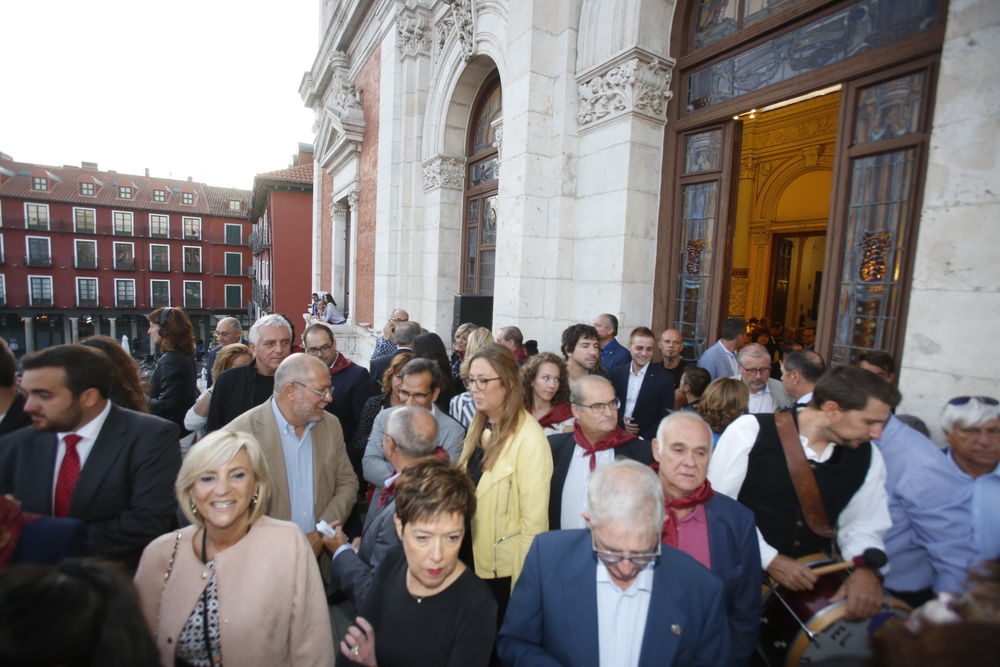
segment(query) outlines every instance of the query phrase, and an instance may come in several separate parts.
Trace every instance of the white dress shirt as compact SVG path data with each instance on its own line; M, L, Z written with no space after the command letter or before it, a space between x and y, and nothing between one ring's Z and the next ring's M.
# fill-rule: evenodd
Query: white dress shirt
M811 401L813 397L814 392L807 392L807 393L798 398L795 402L798 405L808 405Z
M80 461L80 473L81 472L111 409L112 403L109 399L100 414L75 432L61 432L57 433L58 442L55 465L53 473L52 494L52 505L54 509L56 487L59 471L66 453L65 437L74 433L82 438L75 447Z
M655 571L652 563L639 572L629 588L623 591L612 581L605 565L598 559L596 576L598 603L599 653L600 667L638 667Z
M562 501L560 517L560 528L564 530L587 528L586 522L582 517L580 513L586 511L586 499L587 487L591 474L589 453L577 443L573 451L562 492ZM595 470L613 463L615 458L614 448L596 452L595 458Z
M883 537L892 525L888 507L889 499L885 487L887 473L883 458L877 447L872 446L870 466L863 483L837 518L837 541L843 558L848 561L870 548L885 550ZM734 421L721 436L709 464L707 476L714 490L736 500L746 478L749 455L759 433L759 423L754 415L745 415ZM837 445L830 442L819 456L810 448L808 439L800 434L799 438L808 460L822 463L830 459ZM768 567L778 551L766 542L758 529L758 537L763 570Z
M763 389L755 394L751 392L749 395L748 412L752 414L774 413L775 405L774 407L773 394L770 392L768 384L765 383Z
M649 366L649 362L645 365L637 372L633 371L634 366L634 362L630 362L627 391L624 415L626 417L632 417L639 392L647 370Z

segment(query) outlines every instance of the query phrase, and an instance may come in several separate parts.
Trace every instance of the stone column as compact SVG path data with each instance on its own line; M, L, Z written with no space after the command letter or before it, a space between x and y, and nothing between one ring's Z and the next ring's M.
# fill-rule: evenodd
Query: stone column
M64 335L63 340L65 342L75 342L78 337L77 326L78 318L74 318L63 317L63 331ZM69 321L73 319L73 322Z
M348 206L350 210L351 223L350 228L350 237L347 241L350 249L350 265L344 267L346 276L349 276L348 285L349 291L347 305L348 310L347 323L353 325L357 325L356 310L357 278L357 230L359 191L352 191L348 196ZM346 222L347 209L342 206L344 217L341 229Z
M330 247L331 259L331 278L329 288L334 297L341 296L340 304L346 308L345 290L349 287L350 292L354 292L354 280L349 267L345 265L345 259L344 252L345 244L349 246L350 240L346 236L346 228L348 207L340 202L332 202L329 207L332 223L332 231ZM352 228L354 222L352 215Z
M109 333L110 337L116 340L119 340L117 333L117 318L114 316L109 316Z
M24 318L24 324L25 340L24 349L26 354L35 351L34 326L34 316L30 315Z

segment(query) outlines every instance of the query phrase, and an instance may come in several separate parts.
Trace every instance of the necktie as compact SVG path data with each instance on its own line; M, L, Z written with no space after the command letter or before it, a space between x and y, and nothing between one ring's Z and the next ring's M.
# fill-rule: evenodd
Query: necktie
M388 502L395 494L396 485L394 480L388 487L384 487L382 494L379 499L377 504L377 508L380 509L384 507Z
M68 434L64 439L66 451L58 473L56 488L54 510L54 517L67 517L74 489L80 473L80 459L76 447L82 437L75 434Z

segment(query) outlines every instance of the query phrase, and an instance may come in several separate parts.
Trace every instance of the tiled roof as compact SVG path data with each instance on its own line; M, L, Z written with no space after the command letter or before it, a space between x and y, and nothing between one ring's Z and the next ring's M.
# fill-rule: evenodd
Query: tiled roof
M279 170L257 174L254 181L262 180L283 181L294 182L311 185L313 182L313 163L298 165Z
M0 196L43 202L63 202L89 206L123 207L188 214L206 214L245 218L250 192L243 190L208 186L199 182L125 174L66 166L58 167L16 162L0 157L0 174L4 174L0 185ZM31 172L42 169L55 178L49 178L47 191L32 190ZM244 202L244 210L239 215L227 209L230 193ZM94 196L85 196L80 193L80 182L94 183ZM119 199L119 184L133 187L131 199ZM165 188L164 202L153 201L154 189ZM193 205L182 204L182 195L186 192L194 194ZM14 176L7 176L5 172L12 172Z

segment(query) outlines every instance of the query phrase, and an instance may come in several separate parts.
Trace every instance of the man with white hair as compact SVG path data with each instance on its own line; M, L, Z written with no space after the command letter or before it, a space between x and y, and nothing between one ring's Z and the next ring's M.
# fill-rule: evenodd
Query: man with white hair
M279 315L271 314L262 317L255 322L249 333L249 347L254 359L252 363L230 369L219 376L216 380L205 429L206 433L217 430L245 412L268 401L274 392L274 376L279 366L291 352L292 329L287 320Z
M757 565L760 559L754 515L751 510L723 494L715 494L706 476L713 445L712 430L696 412L682 411L673 413L661 421L656 438L652 440L652 453L658 464L658 474L666 499L666 515L661 538L663 543L687 553L713 572L724 584L731 649L731 664L746 666L757 645L761 608L761 577Z
M739 374L730 377L743 381L749 389L749 414L766 414L776 412L791 405L791 401L781 381L770 378L771 368L771 356L765 347L756 343L752 343L742 348L737 354L737 359Z
M660 481L650 468L634 461L618 461L592 473L587 490L587 529L552 531L536 536L512 595L498 639L497 652L504 664L615 665L713 665L727 665L730 655L729 642L718 640L728 634L722 581L685 554L660 544L664 515L664 496Z
M966 481L966 488L971 487L971 504L976 546L982 559L994 559L1000 555L1000 465L1000 406L995 398L984 396L964 396L952 399L944 408L940 422L950 447L948 455Z

